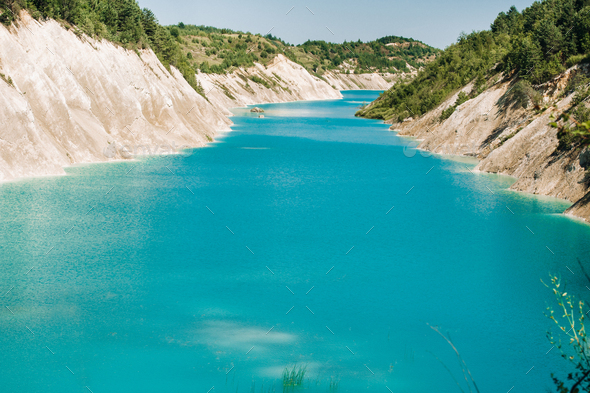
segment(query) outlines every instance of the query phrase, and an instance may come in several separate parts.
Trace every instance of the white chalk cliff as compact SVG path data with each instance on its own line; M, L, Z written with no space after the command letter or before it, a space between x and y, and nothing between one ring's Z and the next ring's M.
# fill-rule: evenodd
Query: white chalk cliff
M543 92L546 109L538 112L503 104L503 98L515 80L499 81L477 96L460 105L448 119L439 121L442 111L455 103L459 90L436 108L420 117L391 125L391 129L398 130L400 136L411 136L420 140L419 148L437 153L471 156L480 159L475 171L504 174L516 177L516 182L511 186L513 190L561 198L574 203L565 213L590 221L590 194L588 187L587 170L590 166L590 148L559 149L558 129L550 127L552 117L557 117L570 105L574 92L566 96L562 93L573 74L588 71L579 66L574 66L551 81L537 88ZM462 90L469 93L473 85L468 85Z
M322 79L310 74L301 66L279 54L268 67L258 64L248 69L239 69L227 75L198 74L197 78L205 89L207 99L195 92L176 69L166 70L151 50L143 50L138 54L103 40L99 41L66 29L54 20L39 22L22 11L18 25L0 26L0 71L3 75L0 85L0 181L35 176L64 174L63 167L73 164L105 161L130 157L120 146L154 145L181 147L199 147L214 139L216 132L230 129L229 108L258 103L341 98L340 89L387 89L393 84L377 74L360 75L328 74ZM260 77L265 84L255 83L247 78L253 75Z

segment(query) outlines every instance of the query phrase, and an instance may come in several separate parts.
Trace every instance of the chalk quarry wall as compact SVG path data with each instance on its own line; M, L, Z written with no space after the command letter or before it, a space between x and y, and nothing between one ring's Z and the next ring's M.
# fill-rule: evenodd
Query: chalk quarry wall
M394 83L377 74L360 75L328 74L322 79L310 74L301 66L279 54L267 67L259 64L247 69L239 69L227 75L198 74L197 78L205 90L207 99L195 92L176 69L166 70L151 50L144 50L138 54L103 40L98 41L64 28L57 21L38 22L22 11L18 25L0 26L0 71L4 76L0 83L0 180L10 180L24 177L64 174L64 166L126 158L130 155L120 154L120 146L161 145L180 147L199 147L214 139L216 132L228 130L232 124L229 109L248 104L341 98L340 89L387 89ZM264 84L255 83L248 77L255 75L265 80ZM105 148L111 149L105 156Z

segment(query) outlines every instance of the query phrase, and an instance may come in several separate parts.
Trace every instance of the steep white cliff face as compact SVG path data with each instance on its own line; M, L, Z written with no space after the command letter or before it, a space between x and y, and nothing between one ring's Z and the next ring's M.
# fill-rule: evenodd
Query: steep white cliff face
M346 74L330 72L326 72L323 76L326 81L332 86L340 90L358 90L362 89L373 90L388 90L398 79L406 77L412 77L416 75L404 74L381 74L377 73L355 74Z
M3 124L0 134L0 171L4 179L63 173L63 165L107 160L102 150L111 143L135 145L148 144L167 144L201 146L207 141L206 135L213 135L216 130L229 127L230 121L191 88L177 71L170 73L165 70L151 51L142 51L141 56L106 42L79 38L71 31L67 31L54 21L39 23L23 13L18 28L0 28L0 72L12 80L13 86L2 81L0 85L1 115Z
M337 99L342 97L341 93L322 80L309 74L303 67L289 60L283 55L279 53L267 67L259 64L247 69L239 69L229 74L222 75L212 74L197 74L197 79L203 87L210 102L226 114L231 114L229 108L260 103L272 103L302 100ZM254 82L251 77L258 78L261 82Z
M391 87L399 77L394 75L366 74L357 75L328 72L324 73L321 79L308 73L302 66L291 61L280 53L266 67L260 64L246 69L240 69L226 75L208 74L198 74L197 78L205 90L210 101L222 110L229 114L229 108L267 102L286 102L298 100L338 99L342 97L340 90L356 90L360 89L379 90L385 90ZM252 77L260 78L262 83L253 82Z
M358 84L348 83L348 75L330 75L330 83L309 74L305 69L279 54L268 67L260 65L226 75L196 75L206 91L207 100L192 89L176 69L166 70L150 49L137 54L105 41L98 41L64 28L57 21L38 22L22 11L18 24L10 27L0 26L0 71L6 81L0 80L0 181L32 176L64 174L63 167L71 164L95 162L131 157L132 153L142 153L140 146L159 147L161 151L201 146L213 139L217 131L228 130L232 123L228 118L229 108L257 103L341 98L338 89L355 88ZM368 89L385 89L393 85L378 75L372 75L361 85ZM264 79L266 87L247 78L255 75Z
M399 135L413 136L422 140L419 147L436 153L464 155L476 157L481 160L475 170L514 176L517 180L510 189L555 197L577 202L566 212L590 220L588 185L584 180L587 170L581 163L583 149L563 150L558 149L559 142L556 129L549 126L552 115L556 116L569 106L573 95L561 98L559 97L576 66L546 85L544 95L548 101L555 104L541 113L534 112L503 105L502 98L511 86L511 81L497 83L476 97L460 105L452 115L444 121L439 120L442 111L454 103L459 91L438 107L417 119L392 125L392 129L400 130ZM472 86L466 86L463 90L469 92Z

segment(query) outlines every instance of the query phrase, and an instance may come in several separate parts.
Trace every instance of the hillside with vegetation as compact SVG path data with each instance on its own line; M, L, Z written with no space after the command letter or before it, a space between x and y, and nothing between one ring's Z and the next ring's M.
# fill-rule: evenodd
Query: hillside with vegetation
M441 121L449 117L462 102L475 97L500 79L511 79L515 83L508 100L521 102L525 106L532 102L531 108L539 109L541 96L538 91L542 84L561 74L569 67L589 61L590 45L590 0L548 0L536 3L520 12L514 6L507 12L500 13L488 30L461 35L457 42L442 51L436 59L425 66L411 82L396 85L368 107L357 113L361 116L398 122L411 117L418 117L435 108L459 89L471 83L474 87L469 94L459 97L457 102L441 115ZM569 92L578 89L576 104L571 110L575 122L581 126L570 131L575 134L587 134L589 116L588 109L577 105L588 97L587 78L580 75L568 85Z
M410 67L419 68L436 57L439 50L418 41L408 38L392 36L365 43L360 41L339 44L322 41L308 41L300 45L291 45L274 36L239 32L205 26L179 24L168 27L171 33L177 40L193 67L207 73L219 73L230 72L232 68L253 66L254 62L266 64L280 52L291 60L303 66L312 73L322 75L324 71L338 70L342 72L359 74L370 72L393 73L410 72Z
M303 66L310 72L319 77L327 70L360 74L370 72L393 73L407 73L412 68L418 68L435 58L439 50L412 39L392 36L366 43L360 41L338 44L321 41L310 41L298 46L291 45L272 35L261 35L205 26L185 25L162 26L152 11L145 8L141 9L135 0L0 0L0 21L6 25L16 22L19 11L26 8L34 19L54 19L60 21L65 28L72 29L81 37L83 33L93 38L105 39L131 50L152 49L166 68L173 66L179 70L190 85L200 93L204 93L194 74L199 72L219 74L233 71L238 67L249 67L256 63L267 64L280 52L291 60Z

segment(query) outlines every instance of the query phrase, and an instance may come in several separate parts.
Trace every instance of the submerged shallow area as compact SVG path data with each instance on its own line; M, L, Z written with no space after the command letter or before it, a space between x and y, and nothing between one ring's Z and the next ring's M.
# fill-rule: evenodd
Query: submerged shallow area
M590 227L563 216L566 202L508 191L512 178L469 172L474 163L417 153L379 121L353 118L358 106L377 97L378 91L345 92L342 100L262 105L264 119L244 108L235 110L233 131L207 147L176 156L146 157L136 161L67 168L69 176L26 180L0 185L1 318L3 366L0 370L1 392L205 392L283 392L283 371L304 368L301 385L287 386L289 391L346 392L457 392L457 386L441 362L461 381L463 375L451 348L428 324L450 335L482 391L538 392L551 387L550 372L563 372L564 362L547 341L546 332L554 326L543 314L554 298L540 280L548 282L549 274L561 275L576 296L587 291L576 258L585 259L590 247Z

